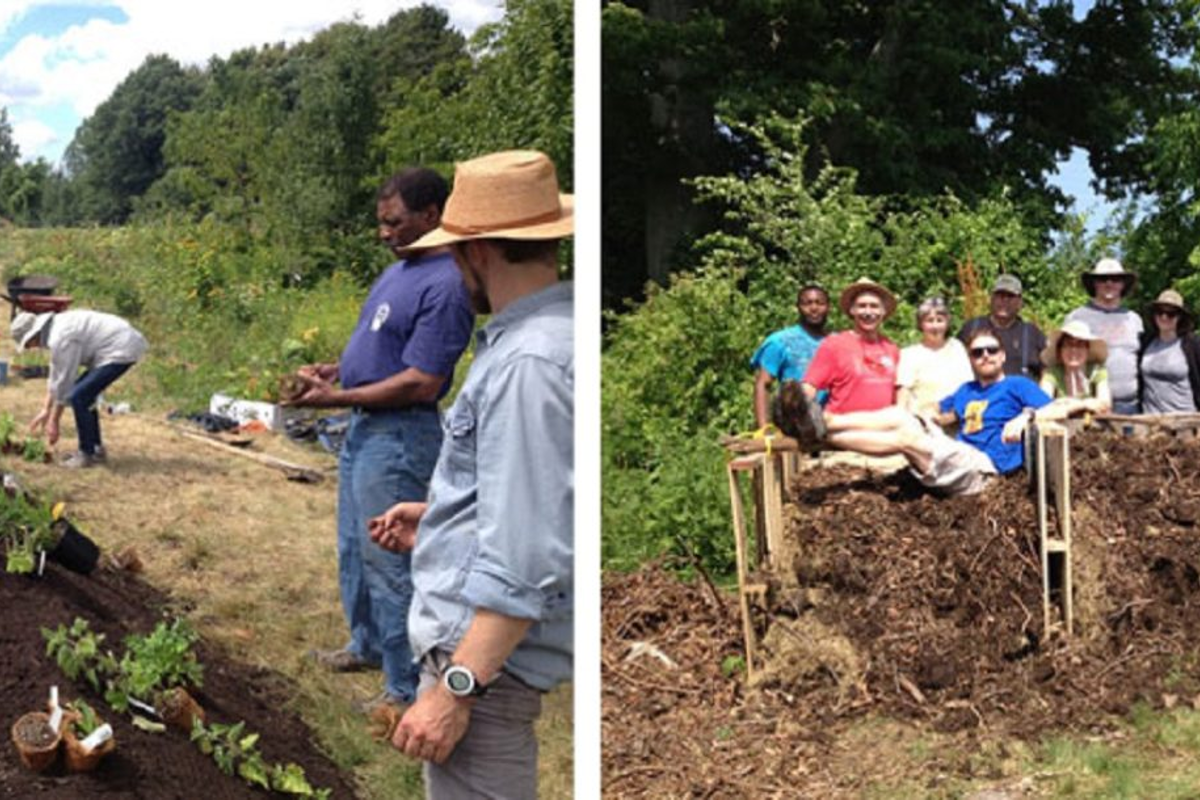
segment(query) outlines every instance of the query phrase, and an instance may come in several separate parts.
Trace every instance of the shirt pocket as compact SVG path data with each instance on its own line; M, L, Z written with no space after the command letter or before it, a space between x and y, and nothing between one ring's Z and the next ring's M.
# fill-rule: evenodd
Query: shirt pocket
M474 482L476 470L477 418L474 410L468 402L457 402L445 419L443 446L445 450L444 456L450 469L448 477L455 484L461 486Z

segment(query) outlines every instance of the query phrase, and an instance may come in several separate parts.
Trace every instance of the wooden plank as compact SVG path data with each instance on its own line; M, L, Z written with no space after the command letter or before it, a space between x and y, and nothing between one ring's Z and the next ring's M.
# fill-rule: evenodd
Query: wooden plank
M748 572L744 505L742 501L738 476L739 469L735 468L734 461L727 463L727 470L735 544L736 565L739 590L739 603L742 620L748 682L753 679L757 653L757 643L752 621L747 589L749 585Z
M761 501L766 541L766 554L759 554L770 568L778 569L782 566L779 562L783 556L785 550L782 511L782 477L779 465L779 456L774 453L763 458L761 477Z

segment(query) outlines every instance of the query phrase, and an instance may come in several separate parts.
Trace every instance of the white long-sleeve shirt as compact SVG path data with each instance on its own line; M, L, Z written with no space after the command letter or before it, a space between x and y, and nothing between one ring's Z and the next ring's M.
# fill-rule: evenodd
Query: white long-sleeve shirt
M137 362L146 352L148 345L142 334L123 318L107 313L88 310L72 310L56 314L51 321L46 346L50 353L49 390L59 404L68 404L80 367L90 369L109 364L131 364Z

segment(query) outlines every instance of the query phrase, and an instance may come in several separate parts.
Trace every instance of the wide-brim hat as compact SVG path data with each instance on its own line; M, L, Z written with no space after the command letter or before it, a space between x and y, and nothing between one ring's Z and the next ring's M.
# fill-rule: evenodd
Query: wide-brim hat
M53 311L40 314L34 314L30 312L21 312L11 321L10 328L13 339L16 343L18 353L24 351L31 340L40 334L53 316Z
M851 307L859 295L865 292L869 292L878 295L884 304L884 317L893 315L897 305L895 297L881 285L865 277L861 277L842 291L839 300L839 307L849 317Z
M1097 279L1103 277L1116 277L1121 279L1124 284L1123 294L1128 294L1136 283L1137 279L1137 274L1125 270L1121 262L1114 258L1101 258L1095 265L1091 271L1082 274L1081 279L1085 289L1089 295L1094 295L1094 286Z
M1180 314L1181 318L1189 321L1192 319L1192 315L1185 305L1181 294L1174 290L1168 289L1161 292L1158 296L1149 306L1149 311L1152 315L1154 310L1159 307L1168 307L1177 310Z
M1080 320L1075 320L1065 324L1062 328L1052 333L1040 356L1041 362L1048 367L1057 366L1060 362L1058 356L1058 345L1063 335L1068 335L1076 339L1087 341L1089 350L1088 361L1101 364L1106 362L1108 351L1107 345L1104 340L1093 334L1087 324Z
M537 151L520 150L495 153L457 164L453 188L441 217L441 225L401 250L400 254L439 247L471 239L493 238L530 241L558 239L573 235L573 195L560 193L554 164L546 155Z

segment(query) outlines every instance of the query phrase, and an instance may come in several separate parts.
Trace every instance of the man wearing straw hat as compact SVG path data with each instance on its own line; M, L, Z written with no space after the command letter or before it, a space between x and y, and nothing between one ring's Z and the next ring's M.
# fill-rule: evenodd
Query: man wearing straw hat
M473 321L467 289L447 248L439 248L408 257L404 248L438 226L450 187L434 170L412 166L393 175L379 188L376 207L379 240L398 258L372 285L356 326L337 363L307 365L298 372L304 389L286 403L297 406L352 409L340 454L337 514L338 583L349 631L349 642L337 649L311 651L310 656L335 673L383 668L382 692L362 706L369 713L395 713L415 699L418 677L405 628L412 591L410 555L388 552L370 541L367 522L399 500L425 500L443 435L437 402L449 392L455 365L470 340Z
M44 430L51 445L57 443L61 416L66 406L71 405L75 419L79 449L62 463L69 468L87 468L107 460L102 441L96 402L101 393L134 365L147 351L147 341L129 322L119 316L97 311L79 309L70 311L35 314L23 311L11 321L11 332L19 352L32 348L46 348L51 356L46 399L42 409L30 424L30 431L38 433Z
M1112 258L1101 258L1092 270L1080 276L1084 286L1092 299L1085 305L1070 312L1063 322L1082 321L1096 335L1106 343L1108 350L1107 366L1113 411L1119 414L1139 414L1137 357L1143 326L1142 318L1135 312L1122 306L1123 300L1136 284L1137 274L1126 271L1119 260Z
M880 331L884 322L896 309L896 301L893 295L882 286L864 277L844 289L839 298L839 307L853 322L853 329L828 336L821 342L804 377L804 389L811 399L820 390L828 390L830 395L825 408L834 413L873 410L894 404L899 348Z
M535 797L537 790L535 719L540 715L541 695L572 677L573 559L573 289L558 279L558 241L573 233L573 197L559 194L554 165L543 153L511 150L460 163L441 227L411 245L413 249L450 245L478 313L493 314L476 336L475 358L447 420L442 451L433 477L428 503L400 503L372 523L372 538L388 549L413 549L414 595L408 631L422 670L420 695L396 727L391 742L401 751L425 761L427 795L434 798Z

